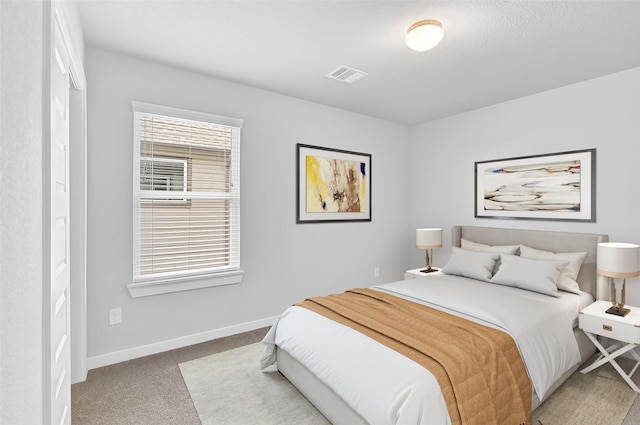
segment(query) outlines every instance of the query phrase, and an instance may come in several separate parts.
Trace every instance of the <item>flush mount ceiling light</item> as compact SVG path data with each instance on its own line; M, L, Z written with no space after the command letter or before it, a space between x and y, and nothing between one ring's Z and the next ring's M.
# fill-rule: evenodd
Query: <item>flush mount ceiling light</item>
M408 30L405 40L406 44L412 49L416 51L423 52L431 49L437 45L443 38L443 32L442 25L439 21L433 20L422 20L411 25Z

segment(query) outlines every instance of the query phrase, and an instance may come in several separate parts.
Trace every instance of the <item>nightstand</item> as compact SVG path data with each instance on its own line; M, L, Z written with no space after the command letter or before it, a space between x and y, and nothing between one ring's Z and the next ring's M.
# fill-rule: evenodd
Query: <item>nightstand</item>
M640 344L640 308L627 306L631 310L625 317L604 313L612 304L606 301L596 301L581 311L579 317L579 327L597 348L601 354L596 361L589 366L581 370L581 373L587 373L607 363L612 365L633 390L640 393L638 386L630 379L640 364L640 356L632 349ZM636 360L636 364L628 375L614 359L627 352ZM606 348L598 341L597 336L601 336L617 341L612 345Z
M441 274L441 273L438 268L437 271L426 273L420 272L426 268L424 267L415 269L407 270L404 273L404 278L405 280L412 279L429 276L430 275L436 275Z

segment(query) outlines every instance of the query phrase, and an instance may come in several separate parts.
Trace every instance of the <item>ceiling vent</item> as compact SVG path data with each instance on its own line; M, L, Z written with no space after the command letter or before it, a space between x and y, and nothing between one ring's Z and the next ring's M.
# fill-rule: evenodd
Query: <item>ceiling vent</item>
M368 75L367 73L357 70L353 68L342 65L333 71L326 75L329 78L337 80L343 82L351 84L360 79Z

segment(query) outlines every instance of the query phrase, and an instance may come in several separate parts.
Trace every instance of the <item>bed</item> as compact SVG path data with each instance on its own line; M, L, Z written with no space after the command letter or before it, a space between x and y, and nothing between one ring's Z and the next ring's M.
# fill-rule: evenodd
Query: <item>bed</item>
M374 293L410 301L441 312L508 333L513 337L529 377L530 413L568 378L596 349L576 327L578 311L595 300L606 297L606 285L599 284L596 272L596 248L598 243L608 241L608 235L464 226L453 226L452 231L452 256L442 272L420 278L394 282L361 290L368 296ZM334 425L383 424L430 424L471 423L450 415L445 388L433 373L414 361L359 331L301 306L291 306L264 337L265 349L261 359L262 368L275 363L281 373ZM547 267L554 267L559 272L552 277L562 289L530 287L528 277L513 277L514 270L529 270L526 276L532 276ZM580 262L566 285L559 285L559 275ZM481 262L484 271L491 269L488 276L474 276ZM488 257L496 259L490 267ZM578 253L581 261L573 260ZM518 252L508 251L516 246ZM498 276L504 280L491 281Z

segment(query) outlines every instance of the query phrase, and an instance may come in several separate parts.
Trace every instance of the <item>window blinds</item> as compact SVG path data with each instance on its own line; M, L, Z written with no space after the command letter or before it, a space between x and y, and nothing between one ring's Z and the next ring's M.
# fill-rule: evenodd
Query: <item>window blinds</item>
M133 183L134 205L134 282L161 280L203 275L240 269L240 226L239 153L241 120L134 102L134 172Z

